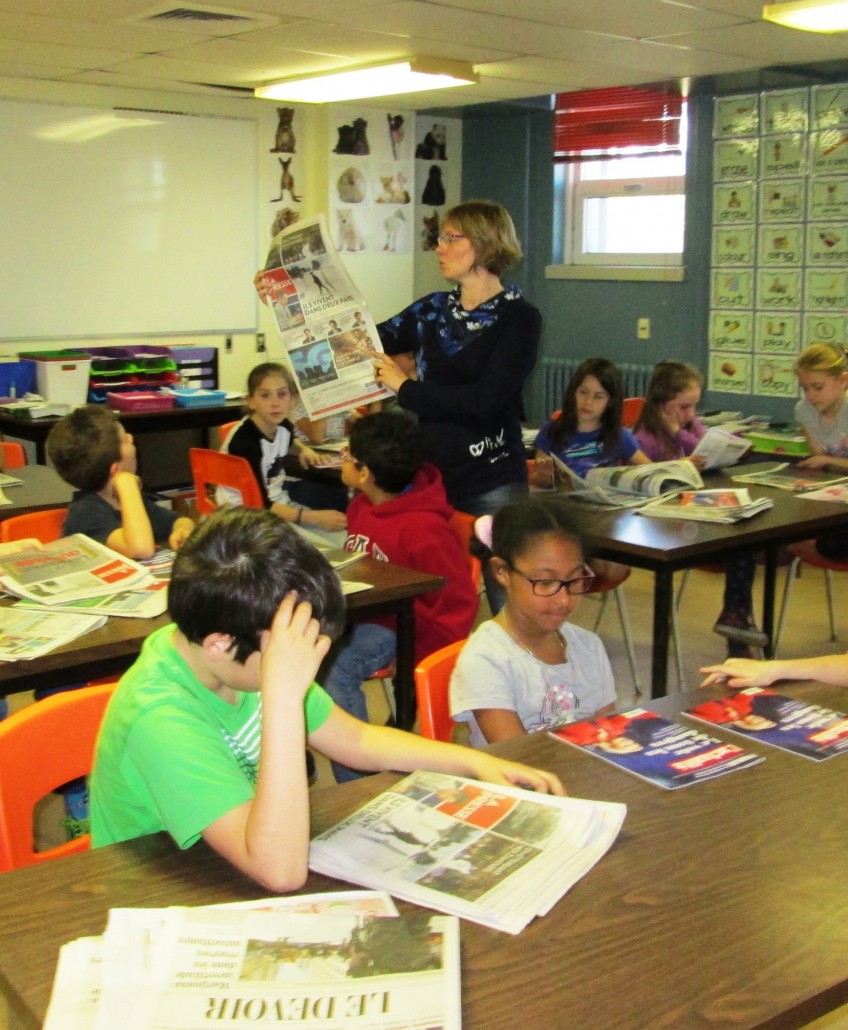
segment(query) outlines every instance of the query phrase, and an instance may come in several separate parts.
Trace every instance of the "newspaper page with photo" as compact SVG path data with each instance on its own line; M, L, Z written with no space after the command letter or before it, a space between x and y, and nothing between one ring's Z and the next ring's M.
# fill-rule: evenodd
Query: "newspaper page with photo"
M643 708L622 713L568 724L551 731L551 735L660 787L673 790L761 763L764 758L685 726L671 722Z
M153 580L150 573L139 563L127 558L82 534L76 534L44 545L16 552L0 559L0 584L9 592L17 596L51 606L66 602L147 585Z
M20 610L49 610L55 612L75 612L109 616L136 618L154 618L164 613L167 607L168 582L164 580L156 580L155 582L136 590L121 591L64 603L47 609L40 603L23 599L15 603L13 607Z
M0 608L0 660L7 661L27 660L42 656L106 623L106 616L91 614L74 614L41 608L30 611L20 611L13 608Z
M489 784L445 774L420 771L410 775L311 842L309 863L312 870L368 887L387 890L398 897L514 934L520 932L535 916L543 915L600 860L616 839L626 812L625 805L538 794L517 788Z
M710 490L682 491L677 494L659 499L640 509L638 514L650 517L671 518L729 524L749 518L773 507L773 501L769 498L752 499L748 490L716 489Z
M268 305L274 316L283 347L309 418L314 420L387 398L392 394L375 383L371 356L382 349L374 320L335 249L322 214L312 219L294 223L274 238L269 249L263 279L268 291Z
M734 695L704 702L684 712L687 716L719 727L758 742L768 744L814 761L822 761L848 752L848 715L781 695L765 688L745 688Z
M311 913L224 907L162 909L154 923L134 922L108 928L103 940L102 986L97 1007L96 1030L191 1030L204 1024L233 1029L260 1024L296 1023L318 1030L356 1026L373 1030L424 1030L434 1027L460 1028L459 920L423 911L400 915L346 914L342 911Z
M701 489L704 483L695 465L689 460L681 459L637 465L595 467L590 470L584 480L556 455L552 455L554 466L566 489L564 496L604 507L640 507L657 498L669 496L681 489L690 488Z

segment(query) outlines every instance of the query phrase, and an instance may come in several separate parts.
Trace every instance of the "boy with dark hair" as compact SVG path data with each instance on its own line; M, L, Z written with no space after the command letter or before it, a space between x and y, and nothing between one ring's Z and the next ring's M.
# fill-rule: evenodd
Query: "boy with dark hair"
M349 448L342 469L342 482L357 493L348 506L347 550L365 551L375 558L443 577L448 581L440 590L417 597L414 603L416 626L415 663L442 647L469 636L479 604L464 550L449 521L454 509L448 504L439 470L421 460L421 438L417 423L406 414L394 411L365 416L351 426ZM335 702L362 720L368 720L362 682L395 659L396 650L394 619L355 623L331 655L323 682ZM357 777L358 773L333 765L337 782Z
M427 768L559 794L563 789L555 776L469 749L362 723L339 708L313 678L345 616L340 583L324 558L291 527L267 510L220 509L196 529L174 560L169 605L176 624L157 630L145 643L139 659L123 677L109 705L99 737L91 783L93 843L98 846L167 829L183 849L201 838L239 869L273 891L297 890L306 878L309 841L309 800L304 748L307 743L346 765L373 771Z
M193 521L161 507L143 493L136 473L137 461L133 437L125 432L114 411L102 405L90 404L76 409L61 419L51 430L47 439L47 452L61 478L76 488L63 529L64 536L81 532L132 559L150 558L155 552L157 541L178 549L194 527Z

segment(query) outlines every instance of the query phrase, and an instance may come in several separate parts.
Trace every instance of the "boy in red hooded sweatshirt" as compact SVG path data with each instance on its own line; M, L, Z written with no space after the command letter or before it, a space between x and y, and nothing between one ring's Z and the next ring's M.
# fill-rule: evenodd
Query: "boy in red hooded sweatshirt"
M349 446L342 469L342 482L356 493L347 509L348 533L345 546L348 550L365 552L377 559L447 578L441 590L419 596L414 603L416 634L414 655L416 663L433 652L468 635L477 613L478 597L469 571L468 558L449 523L453 510L447 501L440 473L434 466L420 461L420 436L417 423L404 413L391 411L365 416L351 426ZM339 706L367 722L363 680L395 659L396 639L393 619L354 623L328 657L321 683ZM362 774L335 764L333 768L338 783Z

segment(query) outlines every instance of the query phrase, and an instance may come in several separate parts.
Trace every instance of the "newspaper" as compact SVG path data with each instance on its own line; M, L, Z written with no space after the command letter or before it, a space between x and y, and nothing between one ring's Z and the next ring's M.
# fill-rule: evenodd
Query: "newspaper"
M724 524L731 524L751 517L774 506L771 498L760 498L752 500L748 490L716 489L706 490L682 491L678 494L655 501L640 509L639 514L644 516L682 519Z
M282 344L308 417L313 420L389 397L391 392L375 384L371 356L382 349L374 320L335 249L322 214L312 219L297 222L273 238L266 261L264 281L268 291L268 305L274 316Z
M735 465L746 454L751 450L752 446L751 442L722 428L716 427L709 427L692 453L692 457L703 457L705 469L716 469Z
M2 607L0 611L0 661L29 660L48 653L105 623L105 617L91 614L73 614L59 613L42 608L31 611L20 611L13 607Z
M823 470L801 468L786 462L779 463L767 462L744 467L743 471L732 476L733 481L773 487L795 493L805 493L836 485L848 484L848 476L830 473Z
M387 890L398 897L514 934L520 932L535 916L545 914L611 848L626 815L625 805L532 793L518 788L498 786L445 774L420 771L410 775L311 842L309 863L312 870L368 887Z
M159 580L138 590L130 590L96 596L68 602L47 609L40 603L24 599L15 603L14 608L23 610L49 610L55 612L76 612L109 616L136 618L154 618L166 612L168 581Z
M584 479L577 475L556 455L552 455L554 465L569 491L566 496L595 505L615 508L642 507L655 498L670 496L687 487L698 489L704 485L698 470L692 462L685 459L636 465L591 468Z
M147 585L152 581L150 573L139 563L125 557L82 534L76 534L41 546L16 552L0 559L0 583L9 593L50 606L66 602Z

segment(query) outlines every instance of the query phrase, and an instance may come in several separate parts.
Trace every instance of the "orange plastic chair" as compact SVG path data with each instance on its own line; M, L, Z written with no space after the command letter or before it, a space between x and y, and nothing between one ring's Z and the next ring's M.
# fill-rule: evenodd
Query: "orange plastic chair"
M440 649L421 661L414 670L414 674L419 720L419 729L422 736L439 741L450 742L454 723L449 710L449 685L451 676L459 654L467 640L461 640Z
M464 550L475 589L479 592L482 581L482 564L480 559L471 553L470 544L474 534L475 517L467 513L455 510L449 521L450 526L458 538Z
M634 397L623 398L622 407L621 425L627 428L630 428L635 425L641 415L645 402L645 397Z
M91 842L88 834L41 852L35 852L33 830L34 810L38 801L61 785L91 772L97 735L108 702L116 686L115 682L57 694L26 707L0 722L0 873L88 850Z
M8 469L24 467L28 464L26 452L22 444L8 441L0 441L0 448L2 448L2 462L3 468Z
M241 495L243 506L247 508L264 508L264 503L261 491L249 463L243 458L225 453L201 448L189 448L189 455L198 512L201 516L211 514L217 506L214 497L214 486L221 486L237 490Z
M64 522L68 512L68 507L63 507L24 514L6 519L0 522L0 542L5 543L28 538L34 538L43 543L48 543L60 539Z
M242 420L236 420L221 425L217 427L219 443L223 444L232 429L239 424Z

